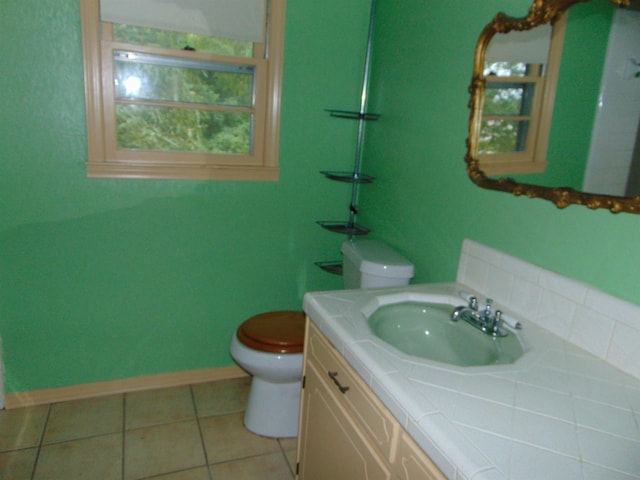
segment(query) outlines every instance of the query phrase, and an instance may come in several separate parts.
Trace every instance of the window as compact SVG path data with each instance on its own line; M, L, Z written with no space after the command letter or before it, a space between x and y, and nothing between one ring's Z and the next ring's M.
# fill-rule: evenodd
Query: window
M486 175L536 173L544 172L547 164L546 156L566 21L564 14L549 31L542 34L540 28L524 32L512 32L508 34L495 36L486 57L484 74L486 85L479 142L479 165Z
M104 0L102 14L99 0L81 0L87 110L88 153L87 174L91 177L247 180L277 180L279 175L278 160L278 142L285 0L266 0L265 10L258 12L260 24L268 18L266 31L251 39L222 37L200 29L201 25L168 27L142 10L142 20L120 23L120 12L109 14L107 4L118 4L122 0ZM208 4L229 2L207 0ZM144 2L123 2L138 5Z

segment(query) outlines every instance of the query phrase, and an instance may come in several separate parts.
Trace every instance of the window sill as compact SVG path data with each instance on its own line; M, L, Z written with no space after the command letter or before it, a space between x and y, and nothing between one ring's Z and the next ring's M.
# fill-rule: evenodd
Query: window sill
M479 164L480 169L488 176L495 175L524 174L543 173L545 170L548 162L524 162L520 163L516 162L484 162L480 159Z
M130 162L123 163L119 162L87 162L87 177L92 178L114 178L198 180L245 181L279 181L279 167L214 165L190 164L173 165L161 164L137 164Z

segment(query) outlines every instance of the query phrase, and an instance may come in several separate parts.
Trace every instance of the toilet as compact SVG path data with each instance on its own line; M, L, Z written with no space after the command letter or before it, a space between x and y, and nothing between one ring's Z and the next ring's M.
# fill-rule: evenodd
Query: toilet
M303 347L305 324L305 314L300 311L273 311L254 316L245 321L237 330L231 341L230 354L239 366L252 375L251 387L244 418L245 427L252 432L262 436L281 438L297 436L299 402L303 356Z
M305 320L304 311L268 311L254 316L241 324L231 340L230 354L239 366L252 375L252 381L244 419L245 428L261 436L279 438L296 437L298 432L298 421L303 355ZM343 262L343 284L345 289L391 287L407 285L414 274L414 267L408 260L380 240L347 240L342 244Z
M345 289L366 288L387 288L407 285L414 274L414 265L404 257L384 243L378 240L365 239L346 241L342 244L343 262L343 284Z

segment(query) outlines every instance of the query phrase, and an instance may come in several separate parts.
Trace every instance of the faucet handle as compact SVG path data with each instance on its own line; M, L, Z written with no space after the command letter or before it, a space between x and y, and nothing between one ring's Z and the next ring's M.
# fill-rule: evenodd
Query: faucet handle
M478 309L478 302L477 297L473 296L472 295L469 299L468 307L472 310L475 311L479 310Z
M486 305L484 311L484 312L486 315L490 315L492 310L492 306L493 300L494 299L488 298L486 300Z
M502 314L503 315L501 310L496 310L495 313L495 319L493 327L493 336L505 336L506 334L503 330L504 319L502 318Z

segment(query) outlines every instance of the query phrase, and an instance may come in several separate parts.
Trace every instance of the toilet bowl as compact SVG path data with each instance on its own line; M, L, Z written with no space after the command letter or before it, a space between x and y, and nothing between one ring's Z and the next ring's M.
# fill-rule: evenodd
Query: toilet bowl
M297 436L303 354L304 328L305 316L303 312L293 311L273 311L251 317L242 324L233 336L230 348L231 357L245 370L253 376L244 421L245 427L256 434L268 437L284 438Z
M273 311L254 316L242 323L233 336L230 348L231 357L245 370L253 376L244 421L245 427L256 434L268 437L284 438L297 436L300 392L301 388L305 316L303 312L293 311ZM389 246L378 240L348 240L342 244L343 262L343 284L345 288L376 288L407 285L414 274L413 265Z

